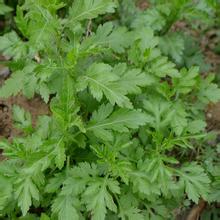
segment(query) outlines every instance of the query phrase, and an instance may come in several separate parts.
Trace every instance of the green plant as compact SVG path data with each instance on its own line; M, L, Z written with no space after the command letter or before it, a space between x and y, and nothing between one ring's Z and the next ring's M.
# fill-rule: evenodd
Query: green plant
M24 132L21 136L13 138L12 142L5 140L0 143L4 155L7 159L0 162L0 214L6 219L56 219L63 220L92 219L96 220L109 219L174 219L175 209L184 207L184 201L188 199L196 203L202 198L212 203L219 199L215 196L219 191L219 175L213 170L219 168L218 153L213 147L214 160L209 163L206 146L211 134L207 133L204 110L208 102L217 102L220 98L220 89L213 83L214 75L202 76L197 66L179 68L167 55L177 62L182 59L184 46L178 35L172 33L175 40L174 44L168 44L173 48L168 54L167 44L162 42L170 39L163 34L170 28L169 7L161 1L157 8L165 16L158 25L133 25L121 18L121 12L126 13L125 3L130 2L130 9L138 11L138 17L142 12L135 8L131 1L87 0L75 0L72 4L68 1L56 0L27 0L17 6L15 19L16 29L0 37L0 49L4 55L11 57L9 65L13 73L0 89L0 96L5 98L21 93L31 99L37 93L50 105L51 115L39 117L37 125L33 128L30 114L18 106L13 107L15 126ZM192 5L192 1L171 1L176 3L179 10L185 13L186 3ZM145 13L160 13L147 10ZM199 5L195 4L195 11ZM128 27L122 25L123 21ZM108 13L114 13L112 17Z

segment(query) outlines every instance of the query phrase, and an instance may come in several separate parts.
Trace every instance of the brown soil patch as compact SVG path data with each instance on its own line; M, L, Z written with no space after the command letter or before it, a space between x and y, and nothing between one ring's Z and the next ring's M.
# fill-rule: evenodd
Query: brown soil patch
M11 126L9 126L11 123L11 116L9 112L10 112L8 105L3 101L0 101L0 137L4 137L8 138L10 135L11 130Z
M137 1L137 7L142 10L145 10L150 7L150 3L146 0L141 0Z
M214 29L209 31L208 31L204 37L202 38L201 43L201 47L204 54L207 62L211 64L212 68L211 67L211 71L218 73L220 66L220 55L215 53L214 50L216 47L219 41L220 40L217 31L219 30Z
M33 126L35 125L37 120L38 116L42 115L49 114L49 109L48 105L44 103L42 99L38 96L37 96L30 100L21 95L16 95L18 96L7 98L9 99L0 99L0 138L6 138L10 139L14 136L21 134L13 127L12 110L13 105L18 105L31 113L32 117ZM1 64L0 65L0 87L4 81L9 77L10 72L8 68ZM10 59L1 55L0 56L0 61L5 61Z
M219 130L220 128L220 102L219 102L215 104L210 104L208 107L206 115L208 126L208 130Z
M12 97L6 100L0 99L0 137L10 138L19 134L17 130L13 127L12 112L12 106L14 105L18 105L31 113L34 126L36 123L37 117L41 115L49 114L49 109L47 105L43 102L41 98L37 96L30 100L21 95L17 95L19 96Z

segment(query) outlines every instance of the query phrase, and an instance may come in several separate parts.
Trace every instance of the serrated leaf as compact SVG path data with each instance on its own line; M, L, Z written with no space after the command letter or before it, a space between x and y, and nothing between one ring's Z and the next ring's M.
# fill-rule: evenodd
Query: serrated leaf
M212 177L213 175L214 179L212 182L211 187L211 192L209 196L208 197L208 201L211 202L215 201L216 202L220 202L220 170L218 165L216 166L215 166L212 172Z
M124 211L124 218L125 216L129 219L127 220L138 220L136 219L140 220L144 220L145 218L146 217L142 214L140 209L134 207L130 207L128 210Z
M206 173L205 173L203 168L195 163L191 163L191 164L183 166L179 172L178 173L180 176L180 182L181 180L184 184L185 190L189 198L190 199L196 203L198 203L198 202L201 197L205 199L207 197L210 190L209 189L210 185L210 181Z
M47 85L43 83L40 85L39 93L46 104L47 103L48 103L50 96L50 91Z
M175 113L173 116L172 120L171 121L171 125L174 130L175 134L178 136L180 136L182 133L184 129L185 128L186 128L188 124L187 117L188 115L184 107L185 106L183 106L179 103L178 103L174 105Z
M92 212L92 219L97 220L104 220L107 212L107 208L113 212L117 212L117 207L115 203L111 194L112 193L118 194L120 193L120 189L118 186L118 182L114 180L110 179L107 179L102 178L98 179L94 182L89 183L89 185L83 194L83 200L86 204L86 206L87 210Z
M153 185L152 182L150 180L149 176L144 172L138 171L134 171L136 172L132 172L131 177L131 181L133 185L133 191L135 192L139 192L144 194L148 196L153 195L151 194L160 195L160 186L154 183Z
M42 212L40 219L41 220L50 220L50 217L47 215L43 213Z
M10 179L1 175L0 176L0 187L1 185L0 190L0 211L4 210L4 209L8 204L8 203L10 200L12 196L12 193L13 187Z
M112 105L116 104L121 107L132 108L132 104L128 98L124 95L136 92L141 90L137 87L142 87L152 83L153 79L149 77L143 73L139 70L133 70L129 71L125 70L124 65L116 66L113 68L109 65L102 63L95 63L91 65L84 75L78 79L77 90L81 91L88 87L89 87L90 91L94 98L95 98L100 102L104 94Z
M147 117L148 115L149 125L154 128L158 131L162 129L162 130L166 128L171 122L172 121L175 114L175 110L173 109L171 109L171 103L166 101L155 98L154 99L146 100L144 101L143 106L146 111Z
M124 49L128 47L130 43L131 39L131 37L125 27L114 27L113 23L109 22L102 24L97 29L96 33L85 39L82 43L80 48L83 52L86 51L92 53L90 52L102 51L106 48L110 48L115 52L120 53L124 52Z
M213 83L215 76L212 75L214 74L210 74L204 79L200 82L200 89L198 93L199 98L201 101L206 103L211 102L215 103L219 101L220 99L220 90L217 85Z
M8 97L17 95L22 89L23 87L23 78L25 74L25 73L21 71L16 71L18 72L13 73L11 77L7 80L5 82L1 88L0 89L0 97L4 98L8 98Z
M149 28L149 27L157 31L157 30L161 30L166 23L166 21L162 14L156 9L158 8L151 8L140 14L137 15L135 19L133 19L132 23L132 27L137 28L137 29L144 26Z
M196 78L199 74L199 68L197 67L191 67L189 70L185 69L186 68L180 70L181 77L173 80L175 90L180 93L186 94L193 90L196 84Z
M7 56L12 57L16 60L17 60L23 57L26 57L27 53L27 44L20 39L16 33L17 32L12 31L2 36L0 36L0 50L3 54L3 55Z
M131 129L137 129L138 127L143 125L147 123L148 119L145 114L137 110L120 109L113 112L113 108L112 105L108 104L106 105L100 105L102 106L98 109L99 110L94 112L92 117L90 121L87 126L87 131L91 131L95 134L94 135L105 140L112 140L113 136L112 131L123 132L128 132L130 128Z
M159 46L163 54L166 55L170 56L172 59L178 63L180 63L182 59L184 47L184 40L181 35L182 34L174 33L168 33L168 34L164 36L159 39Z
M175 78L179 78L180 76L180 74L176 68L175 64L169 61L167 57L160 56L152 60L149 67L149 71L153 74L154 74L159 77L164 77L169 76Z
M24 36L28 36L28 20L24 15L24 10L23 12L22 7L18 6L17 5L16 12L16 17L14 17L16 24L19 30L21 31Z
M65 160L66 160L65 147L64 142L63 144L63 139L61 136L61 138L55 146L54 155L55 153L55 163L58 168L61 169L63 168Z
M27 82L29 79L28 75L31 73L33 73L35 68L35 64L31 63L29 64L27 64L27 65L24 69L16 71L17 72L12 73L11 77L7 80L4 83L0 89L0 97L3 98L8 98L8 97L17 95L20 91L24 91L28 88L26 88ZM34 90L37 88L31 88Z
M16 105L14 105L12 110L13 112L13 119L17 128L21 129L25 131L31 131L32 129L32 122L31 115L30 113L26 111L22 108Z
M18 199L18 205L21 209L24 217L27 213L34 199L38 201L39 201L39 191L35 184L34 184L32 179L28 176L22 179L18 179L16 183L17 187L15 194L16 199Z
M149 86L155 82L155 79L150 75L144 72L143 72L139 69L127 69L127 68L126 64L122 63L117 65L116 65L113 70L114 73L120 75L120 83L124 90L125 90L126 94L134 94L141 93L141 87Z
M92 19L98 16L99 15L106 13L110 13L114 12L116 5L112 0L75 0L72 6L69 11L70 18L69 18L71 22L75 22L80 21L87 19Z
M26 28L27 33L26 33L30 43L32 51L31 51L34 56L35 56L38 51L48 47L48 45L53 45L55 44L58 37L58 31L61 27L61 25L60 21L56 16L51 14L50 11L43 7L40 3L41 2L26 2L25 6L25 10L27 11L25 14L25 19L28 25Z
M110 102L110 103L114 105L115 103L122 107L132 108L132 105L129 99L124 95L124 91L123 89L118 82L119 81L119 77L113 73L112 72L112 67L106 64L102 63L98 64L93 64L87 71L85 75L79 78L77 86L78 91L82 91L83 90L87 87L89 87L92 95L95 98L100 102L103 97L104 94L106 97Z
M4 1L2 0L0 2L0 15L5 15L7 13L12 11L13 9L5 4L4 5Z
M57 213L58 217L58 220L76 220L74 219L78 220L79 218L78 212L74 206L74 198L71 197L71 195L59 195L55 200L52 206L52 211L53 213Z
M158 45L159 41L158 37L154 36L154 33L152 29L148 28L143 28L135 30L134 35L134 40L139 41L139 46L141 50L141 51L145 52L147 49L151 49L156 47Z
M190 122L189 121L188 128L187 130L191 133L194 134L199 133L203 131L204 131L204 130L206 126L206 122L202 120L198 119Z
M61 92L59 93L57 98L52 101L51 105L51 109L53 113L53 116L59 125L60 127L64 132L68 129L74 126L77 126L82 132L86 132L85 131L81 117L77 114L79 110L79 106L77 106L77 104L75 100L75 97L74 82L71 77L67 76L66 76L63 81L63 86Z

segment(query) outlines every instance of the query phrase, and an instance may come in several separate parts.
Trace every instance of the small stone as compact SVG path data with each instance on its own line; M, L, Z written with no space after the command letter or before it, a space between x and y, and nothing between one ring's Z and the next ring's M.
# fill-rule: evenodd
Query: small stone
M7 112L8 110L9 109L5 106L3 109L3 112Z
M210 118L212 118L212 114L211 113L207 113L207 117Z
M10 71L8 67L0 66L0 77L5 79L6 78L10 75Z

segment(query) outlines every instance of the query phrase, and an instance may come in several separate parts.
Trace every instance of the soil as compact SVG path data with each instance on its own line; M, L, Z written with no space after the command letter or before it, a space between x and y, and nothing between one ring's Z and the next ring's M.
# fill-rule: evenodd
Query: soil
M147 10L145 9L149 8L150 4L149 1L145 0L141 0L137 1L137 7L142 10Z
M20 134L18 130L17 130L13 127L12 110L13 105L18 105L31 113L32 117L33 126L35 126L38 116L42 115L49 114L49 109L48 105L44 103L42 99L38 96L37 96L30 100L19 94L19 95L5 99L0 99L0 139L2 138L6 138L10 139L14 136L16 136ZM10 70L6 67L4 65L0 64L0 87L9 76L10 78ZM10 59L0 55L0 61L4 61Z
M201 41L201 48L203 52L207 62L208 63L211 65L211 71L215 73L216 73L216 78L219 79L220 69L220 54L215 53L214 50L216 47L219 41L219 37L217 33L217 30L213 29L213 30L208 31ZM209 130L215 130L220 131L220 102L219 102L215 104L211 103L211 105L210 103L207 109L206 115L208 127Z
M38 116L42 115L49 114L49 109L47 105L43 102L41 98L37 96L30 100L21 95L17 95L19 96L12 97L6 100L0 99L0 138L3 137L11 139L14 136L16 136L20 133L13 127L12 112L12 106L14 105L18 105L31 113L32 116L33 126L36 124L37 118Z
M208 107L206 115L208 126L208 130L220 130L220 102L219 102L215 104L210 104Z
M201 48L203 52L207 62L210 64L211 64L211 71L216 72L214 73L219 73L220 69L220 54L215 53L214 51L219 42L218 30L213 29L211 30L210 30L206 33L201 41Z
M12 106L14 105L18 105L31 113L32 117L33 127L36 123L37 119L38 116L42 115L49 114L49 110L48 105L45 104L39 96L37 96L30 100L21 95L16 95L18 96L7 98L9 99L0 99L0 139L2 138L6 138L10 139L14 136L20 135L19 134L19 132L13 127L12 110ZM8 77L10 73L8 69L2 65L0 65L0 85L3 84L4 80ZM0 57L0 61L4 58Z

